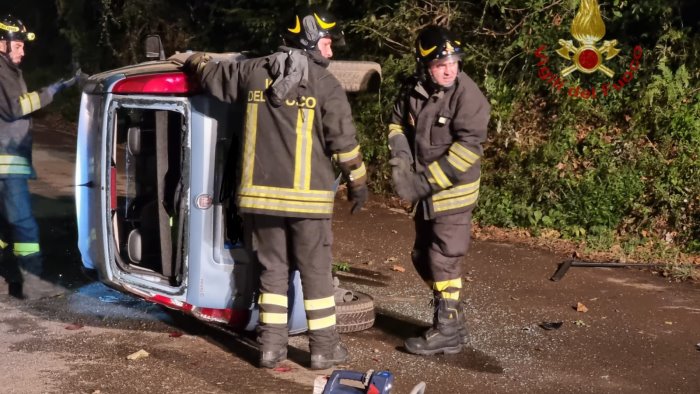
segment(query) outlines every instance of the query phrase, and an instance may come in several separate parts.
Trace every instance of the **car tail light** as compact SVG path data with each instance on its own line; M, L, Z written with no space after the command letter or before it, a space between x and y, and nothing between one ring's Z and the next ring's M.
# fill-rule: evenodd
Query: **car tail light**
M174 72L172 73L166 73L132 76L128 77L117 82L112 89L113 93L166 94L185 94L194 93L200 88L188 78L187 75L181 72Z

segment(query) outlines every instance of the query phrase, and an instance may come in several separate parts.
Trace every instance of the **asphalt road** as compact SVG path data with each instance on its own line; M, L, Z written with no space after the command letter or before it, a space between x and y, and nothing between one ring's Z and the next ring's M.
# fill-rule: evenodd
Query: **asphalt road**
M350 264L350 272L340 274L342 286L373 295L378 315L373 329L341 336L353 356L346 369L361 371L370 369L391 371L396 378L394 393L408 393L417 382L426 381L427 392L540 393L580 392L659 393L700 393L700 285L696 283L675 283L644 270L573 268L559 283L547 280L566 256L517 244L474 241L469 255L465 260L464 291L469 325L473 339L472 346L456 356L415 357L402 351L402 341L426 325L431 315L428 290L413 271L408 253L413 239L410 218L374 200L359 215L349 216L349 204L339 200L334 225L334 259ZM255 368L257 353L252 339L117 292L81 276L76 241L72 188L75 142L70 130L56 130L41 123L36 126L34 162L40 179L31 183L36 213L42 229L42 246L54 280L65 288L65 294L52 298L22 302L6 297L6 287L0 282L0 393L311 393L315 377L332 371L308 371L308 346L304 334L291 339L290 359L279 372ZM149 356L130 361L126 357L142 349ZM559 329L545 330L541 324L562 322Z

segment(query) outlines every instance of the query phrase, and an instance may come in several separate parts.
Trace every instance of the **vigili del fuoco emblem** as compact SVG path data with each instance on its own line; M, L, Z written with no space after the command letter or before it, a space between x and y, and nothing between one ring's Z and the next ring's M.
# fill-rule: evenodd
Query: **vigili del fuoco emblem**
M571 34L580 44L577 48L572 41L561 39L557 42L562 46L555 52L567 60L572 60L573 64L561 70L561 75L565 77L576 70L588 74L600 71L609 77L613 77L614 71L603 64L603 54L606 61L615 57L621 51L616 48L617 40L607 40L599 47L595 44L604 37L606 30L600 12L597 0L582 0L571 26Z

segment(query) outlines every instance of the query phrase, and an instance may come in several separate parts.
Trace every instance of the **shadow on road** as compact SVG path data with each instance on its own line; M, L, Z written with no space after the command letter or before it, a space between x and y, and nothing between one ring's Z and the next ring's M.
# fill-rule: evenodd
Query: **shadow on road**
M396 342L396 338L400 339L400 345L396 346L396 350L406 353L402 342L408 338L421 335L429 326L425 322L401 315L391 311L379 309L376 314L374 327L383 333L394 338L386 342ZM466 347L463 351L457 354L449 355L423 356L414 356L437 363L466 370L498 374L502 374L504 370L497 359L479 350L472 347Z

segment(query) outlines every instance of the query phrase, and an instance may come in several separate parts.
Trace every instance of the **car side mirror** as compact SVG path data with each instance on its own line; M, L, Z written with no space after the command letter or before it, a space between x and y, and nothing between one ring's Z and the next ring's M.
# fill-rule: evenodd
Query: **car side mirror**
M161 40L158 35L148 35L144 41L144 46L146 58L150 59L154 59L165 60L165 55Z

